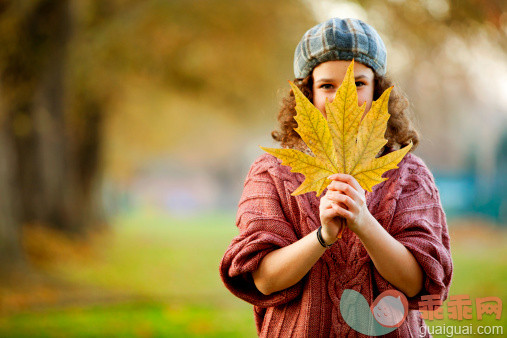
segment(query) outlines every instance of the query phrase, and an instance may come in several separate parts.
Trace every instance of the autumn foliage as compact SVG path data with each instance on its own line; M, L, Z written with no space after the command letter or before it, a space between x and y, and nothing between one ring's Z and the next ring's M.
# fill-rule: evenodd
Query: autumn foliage
M370 110L364 116L365 104L359 106L353 71L354 61L352 61L332 103L326 102L326 111L327 119L304 95L292 82L291 84L296 100L296 114L295 119L298 124L296 130L315 157L295 149L279 149L260 147L265 151L282 160L282 164L292 167L292 172L298 172L305 175L305 180L291 195L297 195L313 191L319 196L331 181L327 177L336 173L343 173L352 175L366 191L372 191L373 186L385 180L381 175L389 170L397 168L397 165L411 148L412 144L381 157L376 157L388 141L384 137L389 117L388 106L389 95L392 88L387 89L378 100L373 102Z

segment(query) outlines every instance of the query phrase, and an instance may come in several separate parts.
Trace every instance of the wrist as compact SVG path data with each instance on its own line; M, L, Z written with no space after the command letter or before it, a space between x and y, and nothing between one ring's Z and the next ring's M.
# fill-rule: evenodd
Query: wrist
M381 227L380 223L372 216L374 215L369 214L365 221L361 224L361 226L356 228L354 232L361 240L367 238L371 232L375 227L379 226Z
M336 242L337 238L331 234L329 234L327 227L320 226L317 232L317 237L319 238L320 236L319 242L325 242L320 244L324 246L325 247L329 247L333 245Z

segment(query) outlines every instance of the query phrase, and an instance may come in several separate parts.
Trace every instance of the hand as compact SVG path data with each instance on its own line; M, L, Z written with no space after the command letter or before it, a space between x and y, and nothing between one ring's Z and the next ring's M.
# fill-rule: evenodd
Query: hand
M328 177L333 181L327 186L328 190L325 195L327 200L331 201L331 207L334 212L333 214L344 218L349 229L356 233L367 223L368 218L371 218L372 216L367 207L366 202L365 192L353 176L344 174L334 174Z
M325 242L329 245L335 242L339 238L340 238L345 226L345 219L341 217L338 208L335 204L334 200L330 199L329 196L331 194L328 190L324 196L320 200L320 204L319 208L320 214L320 219L322 227L322 236Z

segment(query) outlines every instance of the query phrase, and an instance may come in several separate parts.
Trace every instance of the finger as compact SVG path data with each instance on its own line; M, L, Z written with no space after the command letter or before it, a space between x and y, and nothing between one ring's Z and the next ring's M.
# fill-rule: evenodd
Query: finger
M326 197L327 198L322 198L321 201L320 208L319 206L320 211L323 211L328 209L332 209L332 204L338 203L338 204L342 205L342 207L346 208L346 206L342 203L334 201Z
M321 199L320 210L324 210L332 208L331 202L332 201L326 198L323 198Z
M328 187L328 191L340 191L348 195L360 205L365 204L366 202L366 197L365 192L361 187L359 191L357 190L349 184L345 182L337 181L333 181Z
M351 198L345 195L341 194L340 194L331 200L331 208L334 205L346 210L353 212L355 212L359 209Z
M328 198L330 200L334 202L339 204L343 204L346 208L347 209L354 212L355 211L359 209L359 205L362 205L361 200L357 192L354 190L353 194L355 199L347 195L337 192L330 192ZM352 188L349 189L353 190Z
M332 207L328 208L330 209L322 210L320 214L322 220L326 223L330 222L330 221L336 217L340 216L339 215L338 211L336 210Z
M339 192L335 192L331 193L332 192L328 191L325 196L325 201L322 201L322 204L324 204L326 208L331 208L331 204L337 204L345 208L347 208L347 207L342 201L342 197L339 196L347 196Z
M341 181L350 184L352 187L358 191L362 191L363 190L359 183L357 181L353 176L346 174L333 174L328 177L328 179L335 181Z
M328 190L336 190L343 191L343 190L348 184L344 182L340 181L333 180L328 186L327 185Z
M336 204L332 204L332 207L334 211L337 215L347 219L352 219L353 215L353 213L340 206Z
M343 182L337 181L333 181L328 187L328 191L330 194L336 192L336 191L340 191L352 198L354 200L359 202L360 201L364 201L364 199L360 193L351 186L348 184Z
M345 195L341 195L345 197L345 200L341 202L347 207L345 209L353 213L355 213L359 211L359 208L358 203L349 196Z

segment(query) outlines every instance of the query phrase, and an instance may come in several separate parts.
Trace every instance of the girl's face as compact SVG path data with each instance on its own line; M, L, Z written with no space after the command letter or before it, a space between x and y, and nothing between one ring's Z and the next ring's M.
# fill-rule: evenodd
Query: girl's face
M313 103L326 117L325 106L326 99L332 103L338 88L341 84L346 74L347 69L351 61L336 60L338 61L330 61L322 63L316 66L313 71ZM357 87L358 99L358 104L361 105L366 101L365 113L369 111L373 100L374 86L374 74L371 68L359 62L354 62L354 69L355 83Z

